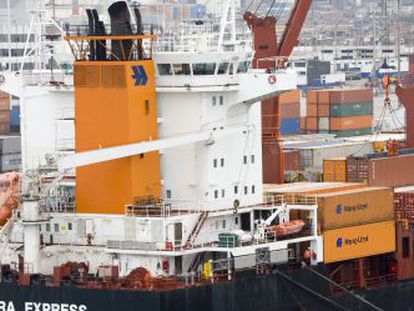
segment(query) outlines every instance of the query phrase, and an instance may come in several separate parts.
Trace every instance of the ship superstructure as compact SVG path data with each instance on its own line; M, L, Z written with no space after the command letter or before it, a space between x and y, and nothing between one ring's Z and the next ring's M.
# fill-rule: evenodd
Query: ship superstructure
M69 262L86 263L89 272L101 271L103 267L114 267L111 274L129 277L143 267L153 275L178 275L201 271L205 263L210 263L212 271L225 271L230 278L232 270L288 261L289 256L301 256L306 249L313 264L321 260L322 252L321 237L317 234L316 199L304 197L300 199L277 196L263 199L262 178L260 101L271 98L296 87L295 73L288 70L270 69L250 69L253 53L247 40L236 34L234 1L227 1L219 33L212 33L208 25L189 25L181 37L166 38L144 33L138 9L132 10L122 1L110 6L111 27L107 29L94 10L88 11L89 27L83 32L68 30L67 39L75 57L73 89L70 85L58 85L34 92L23 100L22 120L24 175L22 213L13 230L10 246L3 255L3 262L23 264L25 276L37 273L52 275L57 267ZM60 140L59 128L64 123L74 127L74 136ZM290 219L293 209L306 213L307 222ZM69 146L57 152L61 141L71 142L74 137L74 154ZM10 82L21 95L26 86ZM201 40L189 46L195 35ZM24 241L24 253L18 250ZM131 15L137 21L135 26L131 21ZM44 133L34 131L39 127Z

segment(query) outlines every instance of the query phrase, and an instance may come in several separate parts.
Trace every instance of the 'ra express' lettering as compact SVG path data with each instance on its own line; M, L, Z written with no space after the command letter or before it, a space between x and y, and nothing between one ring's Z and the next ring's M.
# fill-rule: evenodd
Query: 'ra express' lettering
M24 302L24 311L87 311L87 307L85 305L81 305L62 303L50 303L30 302ZM14 303L11 301L0 301L0 311L20 311L16 309Z

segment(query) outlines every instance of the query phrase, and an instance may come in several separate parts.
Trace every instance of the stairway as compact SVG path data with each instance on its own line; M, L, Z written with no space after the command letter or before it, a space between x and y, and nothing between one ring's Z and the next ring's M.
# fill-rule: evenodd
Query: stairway
M184 247L187 248L191 247L191 246L194 242L202 228L208 216L209 212L207 211L202 211L193 229L188 237Z
M197 253L193 261L188 270L188 273L197 271L198 268L201 263L204 256L203 257L203 253Z

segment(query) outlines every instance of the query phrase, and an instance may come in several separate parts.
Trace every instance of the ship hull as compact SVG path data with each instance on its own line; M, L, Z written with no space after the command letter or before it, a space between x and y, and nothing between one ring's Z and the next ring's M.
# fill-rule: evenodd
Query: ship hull
M229 282L211 285L207 285L167 291L157 291L149 292L143 291L91 289L71 287L22 286L4 283L0 283L0 310L17 311L152 311L219 311L316 310L375 310L364 299L384 310L414 310L414 281L405 281L390 285L384 285L372 290L365 290L357 292L362 299L350 294L332 295L329 282L309 270L288 271L279 269L268 275L248 276ZM323 271L323 267L317 270Z

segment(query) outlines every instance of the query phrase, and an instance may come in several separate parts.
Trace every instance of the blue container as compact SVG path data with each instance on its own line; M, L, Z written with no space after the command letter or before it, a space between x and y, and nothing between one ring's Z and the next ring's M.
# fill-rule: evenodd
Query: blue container
M281 135L288 135L299 134L300 132L300 120L299 118L296 118L292 119L281 119L280 122L280 131Z
M204 17L204 16L206 13L206 6L204 5L199 4L195 4L191 6L191 18L196 19Z
M10 125L13 126L19 126L20 124L20 106L12 106L10 113Z

